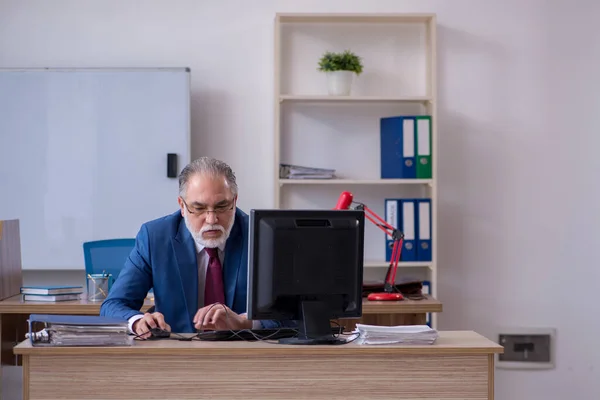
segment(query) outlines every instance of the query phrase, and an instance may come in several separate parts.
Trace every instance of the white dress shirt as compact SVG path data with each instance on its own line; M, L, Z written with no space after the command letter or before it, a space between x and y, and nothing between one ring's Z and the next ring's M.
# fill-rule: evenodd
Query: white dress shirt
M198 255L197 259L198 267L198 309L204 307L204 299L206 276L209 260L209 256L204 246L197 243L195 243ZM143 318L143 314L139 314L130 318L128 321L129 332L133 333L133 324L139 319ZM224 264L224 245L218 247L218 254L222 267ZM253 329L261 328L260 321L253 321ZM241 315L247 315L245 313Z

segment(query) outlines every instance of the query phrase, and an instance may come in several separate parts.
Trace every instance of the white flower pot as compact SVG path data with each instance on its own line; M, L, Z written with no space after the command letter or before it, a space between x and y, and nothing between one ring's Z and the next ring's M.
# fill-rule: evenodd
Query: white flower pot
M350 95L354 76L354 72L350 71L333 71L327 72L328 94L334 96L346 96Z

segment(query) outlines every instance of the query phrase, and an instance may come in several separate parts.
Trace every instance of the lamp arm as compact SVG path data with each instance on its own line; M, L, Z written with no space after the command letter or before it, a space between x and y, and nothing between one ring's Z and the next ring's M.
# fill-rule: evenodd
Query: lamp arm
M394 242L393 244L392 253L386 276L384 287L385 292L390 293L394 291L396 275L399 260L401 256L401 252L403 244L404 233L386 222L385 220L380 217L363 203L355 203L358 205L354 208L365 212L365 218L366 218L392 238Z
M396 241L400 240L401 241L403 240L404 236L403 232L395 228L380 217L368 207L362 203L357 203L355 209L359 210L363 210L365 213L365 217L371 222L383 231L394 240Z

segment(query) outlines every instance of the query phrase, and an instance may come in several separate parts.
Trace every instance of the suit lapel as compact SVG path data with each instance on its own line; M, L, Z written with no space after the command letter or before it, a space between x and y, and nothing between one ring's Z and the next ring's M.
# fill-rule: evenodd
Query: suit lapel
M191 235L187 229L183 218L179 225L179 229L177 235L172 239L172 243L176 258L179 270L181 282L184 293L184 298L191 321L197 310L198 288L198 281L197 254L194 241Z
M238 274L242 256L242 237L240 223L236 218L229 237L226 243L225 250L224 270L223 272L224 278L225 300L228 307L232 308L236 289Z

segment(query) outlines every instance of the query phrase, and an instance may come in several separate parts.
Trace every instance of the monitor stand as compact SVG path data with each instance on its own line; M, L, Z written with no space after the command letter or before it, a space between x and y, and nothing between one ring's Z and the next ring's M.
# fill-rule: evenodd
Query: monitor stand
M279 344L304 345L333 345L346 343L346 339L338 338L333 335L330 323L330 311L326 303L319 301L303 301L301 305L301 318L299 321L298 334L296 337L279 339Z

